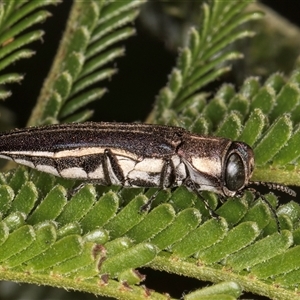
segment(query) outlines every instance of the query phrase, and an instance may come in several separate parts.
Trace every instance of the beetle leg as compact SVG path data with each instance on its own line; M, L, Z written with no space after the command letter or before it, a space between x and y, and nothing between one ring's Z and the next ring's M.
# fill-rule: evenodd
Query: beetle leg
M149 199L141 208L141 211L148 211L151 207L151 206L157 195L161 190L168 188L173 185L176 179L175 170L174 164L173 163L171 159L167 159L164 164L161 175L160 180L159 188Z
M193 191L203 202L211 217L217 219L221 218L220 217L210 206L207 200L203 197L199 191L199 187L188 177L184 182L184 185Z

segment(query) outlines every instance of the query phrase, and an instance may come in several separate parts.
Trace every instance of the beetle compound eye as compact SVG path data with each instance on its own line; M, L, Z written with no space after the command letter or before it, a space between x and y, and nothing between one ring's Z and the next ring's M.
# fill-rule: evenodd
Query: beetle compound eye
M244 165L241 158L238 154L234 153L232 154L231 154L227 161L225 176L225 182L228 189L232 191L237 191L242 188L245 182L245 172Z

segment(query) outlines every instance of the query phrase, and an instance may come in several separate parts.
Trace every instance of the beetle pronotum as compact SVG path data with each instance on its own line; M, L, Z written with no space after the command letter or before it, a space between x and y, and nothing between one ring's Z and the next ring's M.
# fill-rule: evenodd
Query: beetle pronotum
M250 183L254 167L254 157L253 150L245 143L224 138L204 136L191 133L182 128L156 125L115 123L99 123L87 122L58 125L52 125L11 131L0 134L0 157L5 158L41 171L66 178L75 179L92 182L102 185L121 185L127 187L147 187L170 188L183 185L191 189L199 195L199 191L205 190L214 192L226 197L239 196ZM294 195L294 191L276 184L272 187Z

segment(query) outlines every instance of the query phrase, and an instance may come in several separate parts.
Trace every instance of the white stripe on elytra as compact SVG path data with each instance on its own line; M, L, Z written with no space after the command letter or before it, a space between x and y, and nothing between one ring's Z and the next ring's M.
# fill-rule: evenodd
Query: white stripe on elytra
M12 155L28 156L41 157L53 157L54 152L44 151L3 151L0 153L5 155L4 157Z
M103 179L105 178L103 169L103 165L102 164L100 165L93 171L88 173L88 177L89 179L98 180Z
M87 179L88 177L87 173L81 168L79 167L70 167L72 168L67 168L60 171L60 175L65 178L83 179Z
M60 175L57 170L57 169L51 166L47 165L36 165L34 168L40 171L47 173L49 173L56 176L60 176Z
M106 149L110 149L114 155L119 155L131 158L131 159L140 160L140 157L133 153L125 150L113 148L105 147L104 148L100 147L86 147L82 148L78 148L70 150L64 150L56 152L44 151L5 151L1 152L3 158L7 159L7 156L14 155L20 155L38 157L60 158L69 157L79 157L87 155L98 154L103 154Z
M19 164L27 166L33 168L35 168L35 165L30 161L23 159L15 158L14 161Z
M2 158L8 160L14 160L9 156L5 155L1 155L0 153L0 158Z

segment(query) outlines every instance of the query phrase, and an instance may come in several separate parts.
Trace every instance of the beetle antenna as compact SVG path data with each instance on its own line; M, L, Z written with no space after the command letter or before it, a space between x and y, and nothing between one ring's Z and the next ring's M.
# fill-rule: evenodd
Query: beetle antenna
M296 193L294 190L284 185L279 184L271 182L254 181L250 181L252 182L249 182L249 185L253 184L254 185L262 185L267 187L271 190L275 190L283 192L291 196L296 197L297 194Z

